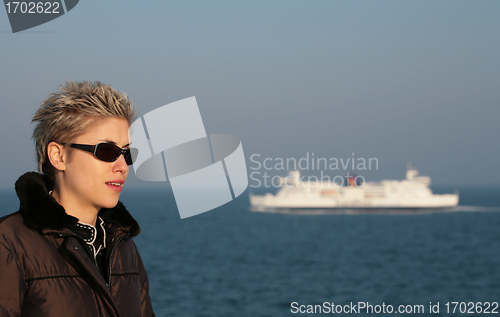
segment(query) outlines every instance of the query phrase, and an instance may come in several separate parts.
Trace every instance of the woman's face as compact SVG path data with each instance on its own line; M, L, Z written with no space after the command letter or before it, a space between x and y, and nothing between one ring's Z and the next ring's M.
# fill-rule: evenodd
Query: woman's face
M103 208L112 208L116 206L124 183L128 175L129 167L126 163L122 154L115 162L105 162L97 159L93 153L88 152L78 149L66 147L68 153L64 175L64 190L71 198L73 204L82 208L95 207L97 211ZM101 143L112 143L121 148L128 147L129 143L129 125L127 119L115 118L97 119L97 124L90 127L88 131L71 140L70 143L94 145Z

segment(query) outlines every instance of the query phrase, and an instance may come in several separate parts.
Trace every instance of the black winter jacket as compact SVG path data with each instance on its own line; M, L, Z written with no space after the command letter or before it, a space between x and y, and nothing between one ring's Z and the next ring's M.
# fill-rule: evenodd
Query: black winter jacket
M48 192L53 186L49 179L37 173L29 172L20 177L16 184L16 191L20 201L19 211L0 219L0 316L5 317L23 316L56 317L80 316L85 317L109 316L118 317L149 317L154 316L149 295L149 287L147 275L136 247L131 238L139 233L140 229L137 223L120 202L113 209L102 209L99 214L106 224L107 238L105 251L108 280L104 279L94 262L85 251L85 242L67 228L77 223L78 219L67 214L64 209Z

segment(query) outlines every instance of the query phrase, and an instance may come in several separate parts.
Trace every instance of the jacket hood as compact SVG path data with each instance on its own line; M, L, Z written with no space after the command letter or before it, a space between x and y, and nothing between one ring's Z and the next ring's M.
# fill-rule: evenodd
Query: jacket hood
M65 210L48 192L54 188L54 183L48 176L33 172L27 172L18 179L15 184L15 189L20 201L20 207L19 211L22 216L27 227L40 231L44 229L61 230L70 226L74 225L78 222L78 218L68 215ZM112 224L116 225L133 237L140 233L140 228L138 224L120 201L114 208L102 208L98 214L106 224Z

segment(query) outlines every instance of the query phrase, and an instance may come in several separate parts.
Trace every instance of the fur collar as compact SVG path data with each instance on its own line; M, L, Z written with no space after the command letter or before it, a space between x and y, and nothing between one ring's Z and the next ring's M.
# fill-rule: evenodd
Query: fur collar
M27 172L18 179L15 184L15 189L20 201L20 213L23 217L25 224L30 228L40 231L44 229L61 230L67 227L74 225L78 222L77 218L67 214L64 209L48 192L52 189L54 185L52 180L48 176L33 172ZM126 209L122 203L118 201L118 204L112 209L104 208L99 212L99 216L104 220L106 224L115 224L131 236L136 236L140 231L139 225Z

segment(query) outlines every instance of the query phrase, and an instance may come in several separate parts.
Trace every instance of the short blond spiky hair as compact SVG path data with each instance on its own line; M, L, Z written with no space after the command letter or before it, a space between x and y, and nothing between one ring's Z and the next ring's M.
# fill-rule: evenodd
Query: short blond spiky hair
M31 121L36 123L33 135L36 147L39 172L54 178L55 171L47 156L47 147L50 142L67 142L71 139L85 132L88 127L94 123L96 119L106 117L125 118L131 125L136 113L136 109L125 93L117 91L110 86L97 81L93 82L87 81L76 82L71 81L59 86L59 92L50 94L43 102Z

